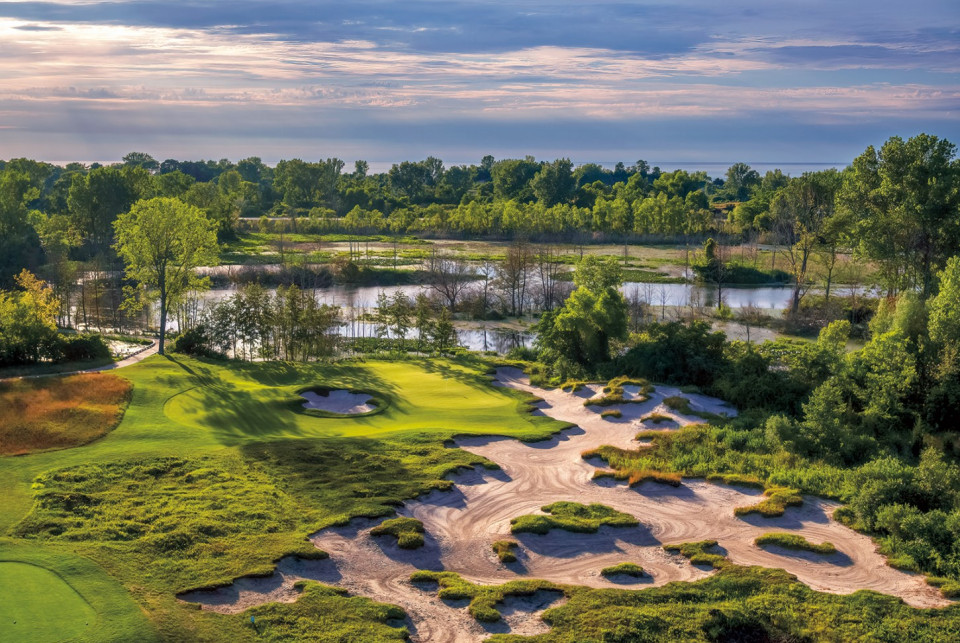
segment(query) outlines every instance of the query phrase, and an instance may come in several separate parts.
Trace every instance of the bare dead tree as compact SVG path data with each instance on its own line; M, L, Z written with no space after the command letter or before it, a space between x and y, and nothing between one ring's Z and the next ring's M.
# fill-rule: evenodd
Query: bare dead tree
M455 311L462 294L474 276L468 264L464 261L449 254L439 254L431 258L432 269L431 274L431 287L441 299L445 305L451 312Z

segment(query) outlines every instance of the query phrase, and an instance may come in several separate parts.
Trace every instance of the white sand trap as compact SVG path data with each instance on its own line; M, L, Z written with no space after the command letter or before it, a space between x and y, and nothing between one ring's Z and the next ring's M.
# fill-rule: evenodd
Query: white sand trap
M307 401L302 406L307 409L315 409L343 415L356 415L370 412L376 408L372 403L372 397L365 393L357 393L347 390L342 389L338 390L305 391L299 395Z

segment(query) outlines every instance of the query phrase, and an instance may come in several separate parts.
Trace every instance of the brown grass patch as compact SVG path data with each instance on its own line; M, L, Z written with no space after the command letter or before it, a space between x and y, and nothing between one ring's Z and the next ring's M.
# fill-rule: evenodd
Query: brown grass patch
M83 445L104 435L118 424L129 400L132 387L128 381L115 375L103 373L91 373L66 376L0 382L0 455L16 455L51 449L60 449Z

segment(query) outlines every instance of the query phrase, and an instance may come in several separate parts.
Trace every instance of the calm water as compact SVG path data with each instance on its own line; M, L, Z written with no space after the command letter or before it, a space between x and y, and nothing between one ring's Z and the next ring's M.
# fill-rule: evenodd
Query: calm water
M699 306L710 308L717 306L717 293L715 288L694 284L662 284L638 282L624 283L623 292L630 298L640 298L654 308L662 306ZM496 322L490 322L484 327L457 330L461 345L471 350L504 353L515 347L531 346L536 336L531 332L498 328ZM334 286L316 291L317 300L321 303L356 309L374 309L379 293L383 292L389 297L402 290L412 299L420 292L429 292L429 288L415 285L382 287L362 287ZM724 288L723 301L729 307L735 309L751 306L770 312L788 308L792 297L792 286L775 287ZM376 335L374 325L367 322L349 321L339 330L345 337L372 337ZM230 297L235 293L235 289L215 289L200 294L203 307ZM743 329L736 323L725 329L732 338L742 339ZM837 287L831 291L839 296L851 294L851 287ZM174 331L177 327L176 318L170 318L167 328ZM755 329L753 339L766 338L760 329ZM417 333L412 329L407 335L407 339L415 339ZM267 289L272 293L276 289Z

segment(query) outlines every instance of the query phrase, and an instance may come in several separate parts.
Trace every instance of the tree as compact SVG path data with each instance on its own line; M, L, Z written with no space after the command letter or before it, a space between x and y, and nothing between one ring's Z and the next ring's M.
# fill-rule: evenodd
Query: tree
M13 291L0 291L0 365L29 363L38 361L43 357L56 357L56 317L60 304L50 287L31 273L25 269L14 279L21 290Z
M433 333L434 326L433 317L434 312L430 301L426 294L421 291L416 296L414 303L414 326L417 331L417 351L422 352L425 345Z
M457 345L457 334L452 322L452 316L449 308L442 307L439 316L433 326L431 335L435 349L438 353L442 354Z
M600 258L589 255L578 264L574 277L576 288L561 308L544 313L536 327L538 335L536 342L540 361L553 365L559 375L566 376L593 371L597 366L610 360L610 341L626 337L628 318L627 304L619 290L622 280L620 269L615 258Z
M809 260L823 238L826 224L833 216L836 193L839 188L840 176L834 169L821 172L807 173L791 181L777 192L771 204L771 210L774 220L774 229L780 242L785 246L794 282L791 313L795 315L799 309L800 301L807 288L807 276Z
M924 133L905 141L898 137L890 138L878 152L871 146L853 162L851 170L846 173L840 196L840 204L858 219L857 233L860 254L878 262L890 293L906 288L918 288L925 298L935 293L935 275L960 248L960 160L954 158L956 148L951 142Z
M390 328L399 344L400 352L405 351L405 340L407 332L411 326L411 318L412 308L409 298L403 290L399 290L395 292L388 308Z
M130 152L124 156L122 160L124 165L140 167L151 172L158 170L160 165L151 155L141 152Z
M761 183L761 179L758 172L750 168L750 166L744 163L734 163L727 171L724 187L731 198L737 201L744 201L748 199L754 187Z
M468 285L473 276L470 266L465 262L451 255L441 254L431 258L432 288L444 299L444 303L451 311L455 311L458 302L464 290Z
M568 202L576 186L572 171L572 162L568 159L559 159L551 163L545 163L530 182L530 186L536 198L547 206Z
M128 276L157 291L159 300L160 324L159 353L164 355L167 313L171 301L190 287L199 284L193 270L200 266L217 264L217 248L216 225L206 217L201 210L175 199L161 197L137 202L127 213L119 216L114 224L117 238L115 248L126 265Z

